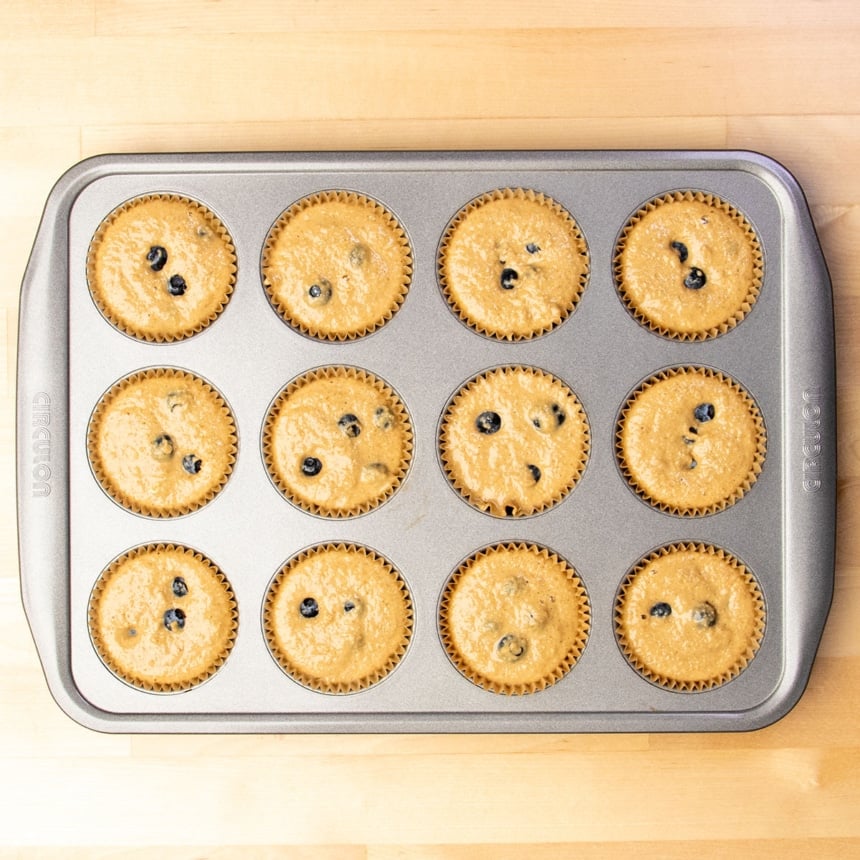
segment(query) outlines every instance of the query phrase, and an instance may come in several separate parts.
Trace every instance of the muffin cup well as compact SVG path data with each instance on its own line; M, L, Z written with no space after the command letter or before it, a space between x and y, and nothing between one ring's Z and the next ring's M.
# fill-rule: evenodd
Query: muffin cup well
M221 393L204 378L175 366L137 370L116 382L100 399L90 417L87 432L87 453L92 473L106 494L118 504L135 514L155 518L172 518L192 513L208 504L222 491L232 472L238 449L236 422L232 410ZM201 408L194 414L193 407L197 396L204 398ZM147 395L146 389L151 382L156 390ZM160 499L152 487L165 493ZM129 440L138 441L137 446L130 447Z
M238 609L233 590L225 574L211 561L198 551L180 544L154 543L136 547L124 553L106 567L94 585L88 606L88 623L91 642L103 664L124 683L141 690L154 693L173 693L186 691L198 686L213 676L227 660L238 635ZM146 568L150 561L157 564L157 576L174 577L172 594L166 598L162 592L135 593L134 585L151 585L156 574ZM135 580L123 589L131 595L126 602L111 597L112 579L124 575ZM145 636L148 652L140 667L135 670L129 642ZM197 664L185 655L201 640L192 638L198 632L207 638ZM202 580L212 589L202 600L196 600L195 580ZM172 648L171 636L191 637L189 648ZM163 665L152 665L152 650L159 650ZM220 608L213 606L213 601L221 598L223 604ZM123 645L119 640L125 635L128 641ZM110 618L103 619L103 612L110 612ZM151 618L142 613L151 609ZM175 582L181 578L182 588ZM189 592L187 580L192 582Z
M590 261L587 243L574 217L558 202L544 193L525 188L501 188L481 195L468 203L451 219L441 238L437 252L437 276L440 288L453 313L476 333L501 341L526 341L548 333L564 323L577 307L589 277ZM474 225L476 219L485 220L489 223ZM492 210L497 213L494 219L486 214ZM542 224L540 219L546 215L550 218ZM530 213L517 211L525 207Z
M762 287L764 263L762 248L755 230L745 216L731 204L711 193L687 190L668 193L651 199L632 215L622 229L616 243L613 264L614 277L619 296L629 312L642 326L665 338L681 341L703 341L727 333L745 318L756 302ZM630 241L643 226L646 219L659 234L635 259L631 260ZM691 210L680 224L657 225L653 219L684 206ZM711 217L722 219L722 242L702 234ZM719 292L708 290L708 277L713 281L716 273L727 287ZM743 271L737 274L731 271L739 259L743 260ZM643 279L650 284L643 286L633 281Z
M766 456L767 438L764 420L756 402L742 385L726 373L706 367L690 365L667 368L654 374L639 385L627 398L616 420L615 445L617 464L624 479L639 498L661 511L680 517L701 517L722 511L739 501L749 492L761 473ZM726 482L725 492L714 494L711 482L705 482L705 474L696 458L700 437L699 429L714 419L705 411L700 422L695 413L698 403L685 404L685 412L661 407L658 427L655 418L637 417L644 394L652 399L662 383L686 378L719 384L710 391L727 397L749 429L749 435L743 433L743 427L729 427L735 435L726 436L725 445L733 453L742 446L731 443L743 441L748 455L743 462L736 462L736 482ZM694 504L689 498L696 494L686 489L700 485L699 502ZM635 433L627 428L638 418L638 429L632 444L627 438ZM664 432L668 438L657 439L654 434ZM686 472L677 464L684 458ZM720 468L720 477L730 473ZM710 466L712 475L719 463ZM638 442L639 453L632 452ZM702 396L709 396L703 388ZM694 475L698 484L692 482Z
M263 631L269 651L282 670L297 683L317 692L336 694L357 693L375 685L388 676L401 662L411 641L414 619L411 595L403 577L390 561L374 550L360 544L339 542L320 544L304 549L287 561L270 582L263 604Z
M92 299L105 319L121 332L135 339L153 343L168 343L186 339L201 332L220 316L230 300L236 284L237 262L233 240L221 220L204 204L187 196L171 193L156 193L138 196L118 205L100 224L90 243L86 263L87 279ZM144 228L139 225L118 238L114 236L136 212L149 208L156 210L146 216L151 221L145 242L138 236ZM188 242L192 231L198 242L207 243L214 238L215 246L189 247ZM131 269L125 250L137 256ZM180 247L178 270L174 258L174 247Z
M590 427L582 404L569 386L552 374L535 366L505 365L484 371L464 383L444 408L437 433L440 464L449 483L465 501L478 510L496 517L527 517L546 511L563 501L577 485L587 465L590 449ZM499 464L517 476L517 480L499 473Z
M552 686L567 675L580 658L588 640L591 621L590 603L583 583L572 566L550 549L530 542L502 542L477 550L460 564L445 584L438 606L438 625L441 642L453 666L473 684L493 693L505 695L523 695L538 692Z
M380 202L364 194L341 190L326 190L301 198L281 214L269 231L262 248L261 275L266 295L277 314L296 331L313 339L331 342L353 341L372 333L389 322L404 302L412 280L412 251L406 232L396 217Z
M757 580L744 564L726 551L709 543L670 543L643 557L625 576L617 592L614 609L615 636L620 650L633 669L651 683L676 692L698 692L719 687L737 677L751 662L759 650L765 631L765 602ZM684 567L676 571L661 571L660 566L670 562L674 556L684 556ZM656 628L649 643L647 628L637 631L636 627L648 624ZM696 570L696 558L701 560Z

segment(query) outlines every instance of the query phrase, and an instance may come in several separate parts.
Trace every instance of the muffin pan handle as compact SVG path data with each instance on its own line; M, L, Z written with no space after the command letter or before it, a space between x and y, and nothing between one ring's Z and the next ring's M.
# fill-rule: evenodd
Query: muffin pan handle
M69 587L66 573L69 563L68 492L68 365L69 347L67 306L68 258L68 220L61 197L53 193L46 206L23 281L20 300L17 381L17 480L19 555L22 593L26 613L51 691L58 700L76 696L73 685L65 685L68 674L61 671L62 658L52 663L52 655L68 655L69 631Z
M785 437L783 441L785 512L783 559L785 564L784 623L791 634L785 637L785 675L780 689L786 701L795 702L804 690L832 598L835 554L836 500L836 398L835 341L831 281L803 191L791 175L780 165L769 162L771 175L783 183L784 265L791 283L784 296L785 356L783 362L783 392ZM781 707L777 717L788 708Z

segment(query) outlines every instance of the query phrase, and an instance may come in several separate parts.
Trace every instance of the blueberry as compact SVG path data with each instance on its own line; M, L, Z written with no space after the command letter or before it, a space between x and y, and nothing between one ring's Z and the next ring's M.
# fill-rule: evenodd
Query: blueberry
M667 603L663 602L656 603L650 608L649 613L652 617L656 617L661 618L670 616L672 612L671 606Z
M151 269L156 272L161 271L167 262L168 256L166 250L161 246L152 246L146 255L146 259L149 264Z
M697 422L704 423L710 421L715 417L715 410L713 404L709 403L701 403L694 408L694 417Z
M181 275L175 274L169 277L167 289L170 294L174 296L182 296L186 291L187 285L184 279Z
M198 458L193 454L186 454L182 460L182 468L189 474L194 475L199 473L202 467L202 460Z
M172 437L167 434L159 434L153 441L153 455L156 460L163 461L170 459L173 456L175 448Z
M373 482L381 480L390 474L390 470L386 464L379 462L372 462L362 466L360 475L361 480Z
M510 290L514 288L515 282L519 277L518 273L513 268L504 268L501 273L500 280L500 287L505 290Z
M191 398L190 393L185 389L169 392L166 397L166 402L169 410L172 412L178 407L184 407L190 402Z
M484 411L476 418L475 425L480 433L490 435L496 433L501 427L501 418L496 412L490 411Z
M515 574L515 575L505 580L502 584L500 589L503 594L510 595L518 594L528 585L528 581L524 576Z
M527 468L531 474L536 484L541 478L541 471L539 467L533 464L527 464Z
M707 628L713 627L716 623L717 619L717 612L713 605L706 601L693 609L692 614L692 618L695 624L700 627Z
M690 271L684 280L684 286L689 289L698 290L704 287L707 281L705 273L700 269L696 267L691 267Z
M348 613L352 611L356 608L356 604L352 601L346 601L343 606L344 612Z
M565 423L567 416L562 407L556 403L542 405L539 409L532 417L532 425L542 433L549 433L554 431Z
M509 633L501 637L496 644L496 651L501 660L508 662L515 662L521 659L525 654L527 650L527 644L525 640L515 634Z
M312 457L306 457L301 464L301 468L302 474L309 477L313 477L319 474L322 469L322 463L318 458Z
M307 597L302 600L299 607L299 611L302 616L306 618L315 618L319 613L319 606L316 600L312 597Z
M678 241L672 241L669 246L678 253L679 260L682 264L685 263L688 257L688 249L684 244Z
M395 420L394 413L387 407L381 406L376 408L374 415L374 423L379 429L388 430L394 426Z
M532 242L528 242L525 247L528 253L532 254L536 253L540 251L540 247L536 244Z
M178 597L185 597L188 593L188 586L184 579L184 578L178 576L173 579L171 587L173 594Z
M332 296L332 285L326 278L321 278L309 287L307 291L308 300L310 304L319 306L327 304L330 300Z
M696 460L692 458L689 465L689 469L692 470L696 468L698 464Z
M353 438L358 436L361 432L361 425L357 416L350 413L345 413L338 420L338 427L348 436Z
M184 629L186 617L185 613L182 609L172 608L165 611L163 617L163 624L169 631L173 632Z
M365 262L367 258L368 248L362 244L356 243L350 251L349 256L349 261L353 266L358 267L362 266Z

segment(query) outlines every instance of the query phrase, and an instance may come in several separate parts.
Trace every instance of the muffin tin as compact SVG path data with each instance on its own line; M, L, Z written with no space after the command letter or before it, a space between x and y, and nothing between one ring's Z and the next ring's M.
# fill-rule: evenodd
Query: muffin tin
M18 370L18 494L21 580L25 608L50 690L63 710L87 727L121 732L522 731L701 731L755 729L779 719L797 703L807 682L833 591L835 512L835 375L831 285L802 191L783 166L750 152L609 152L268 153L101 156L79 163L63 176L50 194L22 286ZM566 678L539 693L511 697L484 691L461 676L444 653L437 627L438 601L449 575L477 548L502 541L530 541L553 550L572 564L587 588L593 622L582 656ZM308 369L330 365L361 367L385 379L402 397L412 418L416 444L410 471L394 496L366 515L340 520L319 518L290 505L268 479L261 453L261 431L267 407L288 381ZM479 335L454 316L437 285L437 246L449 220L471 198L506 186L543 190L571 212L589 245L591 274L575 312L554 331L529 341L505 344ZM449 485L439 464L437 433L441 412L459 387L484 369L511 364L537 366L565 380L583 404L591 430L590 461L570 496L541 514L520 518L493 517L471 508ZM364 544L391 560L402 574L414 599L415 631L402 663L380 683L357 694L330 695L303 688L285 675L267 650L260 620L266 588L283 563L303 547L332 540ZM759 479L743 499L720 513L687 519L662 512L638 499L619 472L613 447L618 410L636 385L662 368L697 364L730 373L754 396L767 424L767 457ZM288 328L267 301L260 277L261 245L276 218L300 197L324 190L352 190L380 200L400 221L411 242L415 268L407 298L394 318L367 337L344 343L317 342ZM87 424L98 398L120 378L139 369L166 366L190 370L215 384L237 418L239 447L235 469L223 491L200 511L174 519L152 519L130 513L111 500L95 481L86 455ZM661 545L680 541L711 543L737 556L757 576L768 611L761 650L740 676L714 690L675 693L645 681L625 660L614 638L613 605L620 582L640 559ZM643 328L623 306L613 280L613 253L620 231L634 210L656 195L687 188L712 192L738 207L752 222L764 250L765 282L751 313L732 331L704 342L673 342ZM181 694L152 694L127 686L104 668L89 638L86 614L92 585L112 559L137 545L170 541L195 548L226 572L239 606L239 635L227 663L209 681ZM221 218L235 242L239 266L235 291L222 315L204 331L182 342L154 345L124 336L101 316L88 291L85 264L89 243L104 216L128 198L151 192L174 192L202 201Z

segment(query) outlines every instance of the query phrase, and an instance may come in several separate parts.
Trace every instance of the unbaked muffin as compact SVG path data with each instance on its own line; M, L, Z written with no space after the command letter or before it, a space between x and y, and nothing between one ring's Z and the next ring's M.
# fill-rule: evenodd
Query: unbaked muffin
M723 334L738 324L750 311L760 293L763 277L763 255L755 231L745 216L729 203L712 194L696 191L679 191L652 199L635 213L622 230L615 253L615 275L620 297L639 323L662 336L679 340L702 340Z
M332 366L309 371L289 383L274 400L265 419L262 441L264 461L274 484L291 503L313 514L337 518L355 516L372 510L392 496L405 478L412 457L413 437L411 421L402 400L386 382L364 370L352 367Z
M506 188L485 194L469 202L452 220L444 232L438 251L438 279L445 298L459 318L480 334L501 340L513 341L529 339L549 332L569 317L577 305L587 282L589 270L589 255L585 240L575 220L563 206L546 195L530 189Z
M700 516L717 512L735 503L749 491L761 472L765 457L766 439L765 425L759 408L746 390L727 374L706 367L686 366L663 370L642 383L627 400L620 415L616 436L616 453L621 471L637 495L660 510L681 516Z
M326 341L352 340L373 332L392 318L404 301L411 281L412 255L406 234L399 222L381 203L367 196L353 192L332 190L320 192L301 199L280 215L266 239L262 259L262 274L265 290L274 309L288 324L301 333Z
M196 686L211 677L228 658L237 636L238 609L231 585L222 571L201 553L182 545L158 543L137 547L121 555L102 572L91 593L88 616L90 637L99 656L109 670L126 683L149 692L179 692Z
M439 632L446 651L454 666L473 683L493 693L516 695L540 691L562 679L579 659L585 647L590 627L590 606L584 585L571 565L551 550L531 543L501 543L476 551L458 567L444 587L439 609Z
M502 366L483 372L464 384L449 402L443 414L439 430L439 449L442 466L451 485L475 508L495 516L523 517L538 513L552 507L566 497L580 479L588 458L590 432L585 412L573 391L560 379L541 369L525 366Z
M118 206L102 222L91 241L87 261L87 277L92 297L104 317L119 330L135 338L151 342L168 342L184 339L200 332L221 314L230 299L236 281L237 263L232 239L218 217L203 204L188 197L167 193L138 196Z
M271 654L286 673L303 686L324 693L351 693L366 689L382 680L397 666L405 654L412 634L413 614L411 597L402 576L387 559L367 547L344 543L326 543L304 550L289 560L274 578L266 594L263 617L264 632Z
M736 558L724 550L705 544L681 543L664 546L645 557L627 574L619 589L615 606L615 630L620 649L635 670L654 683L676 691L700 691L718 687L737 676L756 655L764 635L765 606L761 590L753 574Z
M95 477L109 496L128 510L150 517L175 517L195 511L215 498L225 485L232 471L237 451L237 432L233 414L222 395L206 380L183 369L164 367L137 371L118 381L100 400L90 418L87 441L89 459Z

